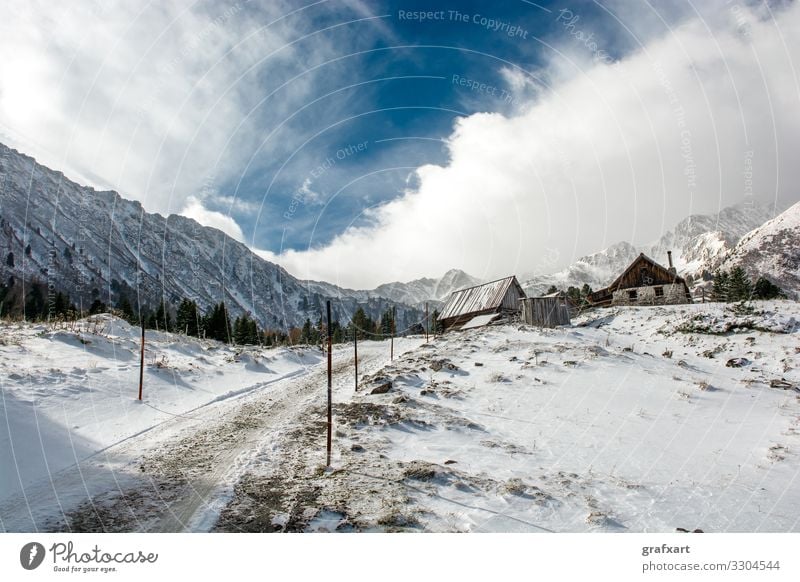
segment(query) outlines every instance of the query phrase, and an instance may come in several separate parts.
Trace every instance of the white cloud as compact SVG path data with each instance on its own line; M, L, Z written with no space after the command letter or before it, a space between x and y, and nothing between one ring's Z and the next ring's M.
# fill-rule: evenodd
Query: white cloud
M37 157L40 162L98 186L119 190L125 197L140 200L148 210L167 214L183 207L188 195L197 194L204 182L235 177L262 134L252 108L263 97L263 82L257 74L270 74L270 79L281 79L296 63L296 54L287 41L296 36L285 20L266 28L267 24L287 12L280 2L259 3L246 1L208 2L189 0L155 3L86 0L64 3L41 0L9 0L0 4L0 130L12 145ZM310 88L301 80L285 88L279 104L257 113L281 115Z
M745 26L720 2L711 19L695 18L652 40L614 66L586 56L570 62L566 55L581 55L590 49L565 32L548 66L550 89L511 117L482 113L459 119L448 141L450 160L444 167L428 165L418 169L419 186L368 214L372 226L351 228L321 247L312 238L307 251L287 251L272 257L298 276L331 281L349 287L370 287L385 281L438 275L455 266L484 278L543 269L541 256L557 257L544 266L555 270L580 256L621 240L648 242L691 212L710 212L742 200L746 193L744 173L748 156L752 158L754 193L761 201L785 203L798 198L800 135L797 60L800 55L800 7L795 4L774 15L775 20L748 17ZM505 72L508 82L522 84L520 77Z
M201 200L193 196L189 196L184 207L180 213L181 215L195 220L202 225L218 229L222 231L232 238L240 242L244 242L244 235L242 230L233 218L223 213L206 209Z

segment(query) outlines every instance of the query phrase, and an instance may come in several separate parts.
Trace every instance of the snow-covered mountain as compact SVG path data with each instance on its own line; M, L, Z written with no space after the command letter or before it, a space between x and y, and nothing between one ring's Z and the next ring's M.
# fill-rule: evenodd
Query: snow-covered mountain
M753 279L763 275L791 295L797 296L800 291L800 203L797 203L778 216L743 236L731 251L721 261L721 268L727 270L736 266L742 266Z
M772 208L757 204L741 204L725 208L718 213L711 215L692 215L682 220L671 230L666 233L654 244L642 251L656 260L667 263L667 251L672 250L674 265L682 275L696 279L700 278L704 270L711 272L717 268L725 256L744 235L772 218L775 214Z
M656 242L638 248L627 242L619 242L601 251L581 258L565 269L556 273L528 278L523 285L528 294L542 294L552 285L562 289L572 286L580 287L585 284L597 289L606 286L618 275L642 252L664 265L668 263L667 251L672 251L673 263L680 274L690 280L700 280L705 272L712 272L717 268L745 234L765 223L775 214L770 208L756 204L742 204L722 209L719 213L710 215L692 215L682 220L672 229L663 234Z
M522 285L529 296L543 294L552 286L562 289L566 289L571 286L580 287L587 284L594 289L599 289L606 285L629 264L633 261L640 251L628 242L619 242L599 252L582 257L564 270L551 274L538 276L527 280Z
M415 307L420 310L424 310L427 302L430 310L439 307L453 291L480 284L482 281L458 269L451 269L439 278L422 278L406 282L395 282L383 284L371 290L356 290L338 287L330 283L318 281L305 280L301 283L311 292L326 296L337 297L342 294L360 301L383 299Z
M404 327L422 318L421 312L397 300L366 292L351 292L332 285L300 281L279 266L262 259L245 246L216 229L203 226L191 219L177 215L163 216L146 212L139 202L127 200L114 191L98 191L71 181L61 173L42 166L32 158L0 144L0 248L2 252L0 275L4 284L13 277L18 281L38 281L57 291L69 293L71 300L85 308L95 299L114 304L125 294L134 306L138 300L152 309L163 299L173 305L185 297L196 301L204 310L223 299L233 315L248 312L266 328L284 328L301 325L307 317L316 320L326 299L332 299L334 317L346 322L357 306L362 306L370 317L375 318L392 305L397 305L398 327Z
M443 302L453 291L480 284L482 281L458 269L451 269L440 278L423 278L414 280L407 283L394 282L381 285L372 291L377 295L386 297L399 302L411 305L420 306L427 301L436 304Z

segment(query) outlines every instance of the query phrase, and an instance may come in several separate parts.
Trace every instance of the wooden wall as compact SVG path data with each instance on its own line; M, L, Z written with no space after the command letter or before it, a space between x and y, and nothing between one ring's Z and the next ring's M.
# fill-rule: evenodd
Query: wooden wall
M521 313L523 321L528 324L537 326L550 328L562 325L570 325L570 319L569 308L565 298L557 297L535 297L525 299L521 301Z

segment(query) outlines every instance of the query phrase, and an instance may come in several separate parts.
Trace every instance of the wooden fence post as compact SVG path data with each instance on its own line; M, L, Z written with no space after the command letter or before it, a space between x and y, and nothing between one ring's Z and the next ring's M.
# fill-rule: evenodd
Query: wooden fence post
M426 344L429 340L429 317L428 304L426 301L425 306L425 330Z
M139 385L138 400L142 402L143 394L143 376L145 360L145 327L144 320L142 317L141 322L141 342L140 365L140 372Z
M391 329L390 352L390 361L393 361L393 343L396 328L395 323L396 311L396 307L392 306Z
M330 468L331 460L332 438L332 346L331 319L331 305L329 299L326 303L327 317L327 462L326 466Z
M354 363L355 385L355 390L358 390L358 354L357 337L358 329L356 325L353 326L354 334Z

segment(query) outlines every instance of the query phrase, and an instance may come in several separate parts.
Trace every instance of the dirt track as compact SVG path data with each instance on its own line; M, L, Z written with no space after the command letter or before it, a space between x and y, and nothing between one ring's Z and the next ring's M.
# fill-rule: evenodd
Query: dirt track
M305 374L276 382L263 391L256 391L232 402L221 403L187 417L177 417L158 429L175 433L174 438L160 439L161 444L128 463L127 473L135 475L132 485L126 481L118 487L97 493L74 509L65 512L63 519L47 524L50 531L112 532L146 531L157 532L206 531L215 527L219 514L245 484L238 484L255 464L263 471L266 465L277 474L288 474L287 458L293 458L291 472L295 474L324 470L325 425L324 414L326 371L323 363L307 370ZM334 359L334 385L353 385L353 356ZM365 350L359 357L360 370L365 374L383 365L386 355ZM131 452L126 445L105 455L128 456ZM88 475L91 468L87 466L81 474Z

